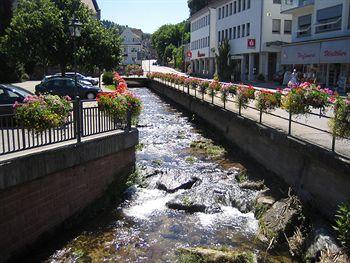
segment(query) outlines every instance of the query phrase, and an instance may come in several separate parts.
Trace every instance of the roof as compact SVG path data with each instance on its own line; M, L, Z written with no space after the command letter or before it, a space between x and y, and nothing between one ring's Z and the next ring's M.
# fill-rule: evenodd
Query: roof
M82 4L83 3L96 13L100 10L98 5L97 0L81 0Z
M142 38L143 32L141 29L131 29L131 30L134 34L140 38Z

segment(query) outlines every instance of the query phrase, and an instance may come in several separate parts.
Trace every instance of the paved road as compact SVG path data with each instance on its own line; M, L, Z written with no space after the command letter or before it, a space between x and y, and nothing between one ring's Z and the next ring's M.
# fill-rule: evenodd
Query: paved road
M150 68L151 73L152 72L170 73L182 75L187 75L174 69L169 67L154 65L152 64L157 61L155 60L144 60L146 61L142 61L142 67L145 73L148 73Z

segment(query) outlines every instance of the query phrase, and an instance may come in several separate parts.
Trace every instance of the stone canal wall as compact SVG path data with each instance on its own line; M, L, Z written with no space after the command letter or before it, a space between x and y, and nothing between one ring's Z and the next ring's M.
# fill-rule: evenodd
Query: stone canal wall
M113 185L123 184L134 168L135 162L135 147L138 143L138 130L133 130L129 132L123 132L82 142L81 144L64 146L59 148L30 154L0 162L0 262L15 256L20 252L25 251L28 246L41 239L42 235L52 231L68 219L79 214L85 208L92 204L96 200L103 196L108 187L113 183Z
M334 220L334 214L339 204L344 201L350 198L350 167L349 163L341 159L329 151L317 146L297 140L280 131L259 124L249 119L242 117L235 113L228 111L195 98L158 82L153 81L148 85L152 90L174 102L199 117L232 144L239 147L244 153L249 155L256 160L266 168L280 177L295 190L302 199L316 208L327 217L331 220Z

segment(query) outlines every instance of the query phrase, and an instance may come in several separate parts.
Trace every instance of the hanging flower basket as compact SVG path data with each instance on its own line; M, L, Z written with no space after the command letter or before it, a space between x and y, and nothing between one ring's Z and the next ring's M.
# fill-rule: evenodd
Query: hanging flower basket
M252 86L248 86L240 85L237 88L236 95L236 99L240 107L246 108L246 107L250 100L254 100L255 96L255 90Z
M24 99L23 103L20 104L16 102L13 106L15 111L15 119L19 121L23 126L25 128L39 133L49 129L58 128L63 126L67 123L70 116L72 112L72 106L70 97L67 96L62 98L58 96L48 95L44 96L40 95L41 96L29 96Z
M279 107L281 106L281 99L282 95L281 92L277 91L278 92L273 92L266 90L255 91L255 93L256 107L261 111L268 112L274 110Z

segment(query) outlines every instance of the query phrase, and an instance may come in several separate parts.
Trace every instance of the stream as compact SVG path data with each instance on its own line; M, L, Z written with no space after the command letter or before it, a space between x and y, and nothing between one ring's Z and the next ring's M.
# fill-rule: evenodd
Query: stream
M140 143L137 154L136 184L127 189L123 203L93 219L84 229L68 240L51 249L52 253L41 258L41 262L176 262L178 255L178 248L199 246L219 248L229 248L262 252L266 250L266 246L257 241L258 221L251 210L258 191L239 188L236 176L245 165L226 158L216 160L194 150L191 144L210 140L205 133L192 122L193 116L189 116L179 111L146 88L132 89L142 99L144 108L140 118L139 128L140 134ZM279 262L294 262L287 255L286 250L274 255L279 258Z

